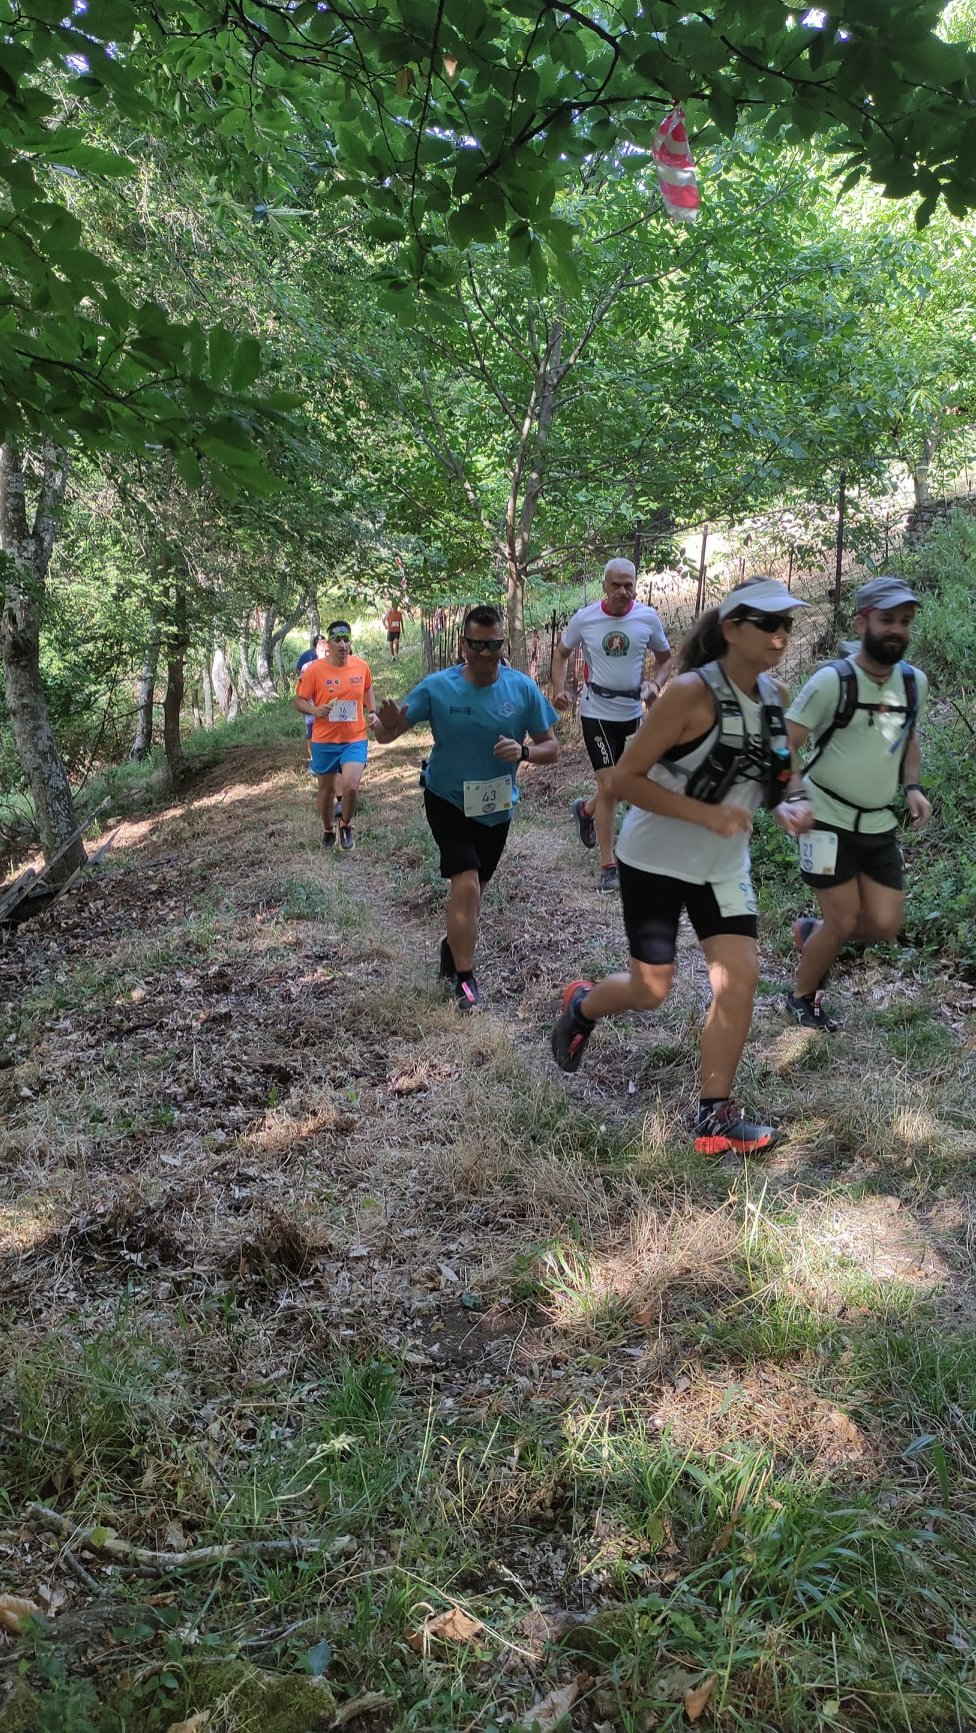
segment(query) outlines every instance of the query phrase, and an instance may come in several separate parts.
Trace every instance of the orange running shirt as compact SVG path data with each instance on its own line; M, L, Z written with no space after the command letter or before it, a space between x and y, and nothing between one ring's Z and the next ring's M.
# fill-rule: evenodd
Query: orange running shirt
M297 686L297 696L317 705L330 705L330 716L314 717L311 738L313 742L340 744L367 738L363 702L365 693L372 685L371 673L366 662L352 654L342 668L335 666L326 658L310 663L303 671Z

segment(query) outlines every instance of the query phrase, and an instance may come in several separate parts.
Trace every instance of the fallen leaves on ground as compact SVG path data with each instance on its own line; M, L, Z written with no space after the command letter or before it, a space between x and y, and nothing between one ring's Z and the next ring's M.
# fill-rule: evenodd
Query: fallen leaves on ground
M470 1641L485 1628L481 1622L472 1618L459 1607L453 1606L444 1612L429 1616L420 1629L410 1634L407 1639L409 1646L418 1654L427 1647L432 1637L461 1644Z

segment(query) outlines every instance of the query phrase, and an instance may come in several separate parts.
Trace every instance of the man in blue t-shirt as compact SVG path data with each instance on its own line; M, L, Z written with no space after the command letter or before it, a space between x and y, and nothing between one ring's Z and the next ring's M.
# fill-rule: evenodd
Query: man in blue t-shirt
M306 667L317 659L325 659L327 652L327 640L323 634L315 633L312 638L311 647L300 654L296 662L296 675L299 680ZM309 760L311 758L311 737L314 718L306 715L305 720L306 737Z
M447 934L440 946L440 974L453 982L458 1010L469 1011L480 1002L473 967L483 889L494 873L504 849L512 812L519 799L516 777L520 763L555 763L559 748L552 729L558 716L533 680L502 663L504 643L501 615L493 606L476 606L466 613L462 627L463 663L429 676L410 692L402 705L388 698L379 707L375 739L380 745L391 743L419 722L428 721L435 742L423 777L426 818L440 851L440 873L451 883L446 912Z

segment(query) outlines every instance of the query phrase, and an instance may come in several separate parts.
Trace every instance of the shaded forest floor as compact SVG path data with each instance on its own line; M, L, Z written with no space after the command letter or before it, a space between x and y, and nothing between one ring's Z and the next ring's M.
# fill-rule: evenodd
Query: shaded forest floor
M840 971L832 1001L845 1027L833 1040L785 1024L790 885L762 921L763 973L740 1095L787 1128L765 1163L697 1159L685 1131L708 981L691 945L665 1011L601 1026L575 1079L554 1070L547 1040L563 980L624 961L618 901L600 897L567 809L589 778L578 743L552 768L524 773L524 805L486 908L480 966L484 1013L461 1021L435 980L443 895L416 785L423 736L371 753L355 854L324 854L294 717L280 745L230 749L180 804L126 822L98 874L0 948L1 1288L6 1346L0 1388L0 1552L8 1598L0 1593L0 1721L9 1728L246 1730L621 1729L965 1728L975 1717L976 1327L973 1304L975 992L912 959L860 959Z

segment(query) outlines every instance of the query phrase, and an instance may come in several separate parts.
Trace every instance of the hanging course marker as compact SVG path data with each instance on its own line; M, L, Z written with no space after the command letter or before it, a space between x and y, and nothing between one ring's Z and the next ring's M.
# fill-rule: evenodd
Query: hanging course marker
M674 220L682 222L693 222L699 214L699 196L694 164L689 146L682 107L675 105L658 128L654 139L653 152L661 195L666 209Z

